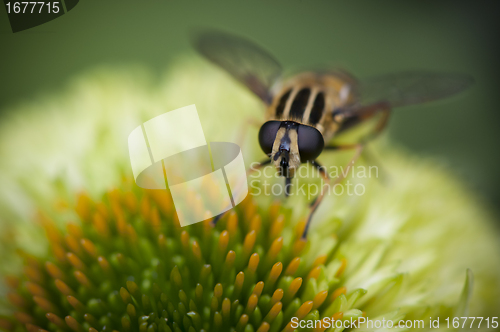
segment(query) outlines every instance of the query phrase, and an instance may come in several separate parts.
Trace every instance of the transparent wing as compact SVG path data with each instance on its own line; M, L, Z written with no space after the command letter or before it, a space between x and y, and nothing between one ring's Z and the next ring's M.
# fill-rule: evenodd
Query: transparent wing
M205 57L225 70L235 78L246 86L266 103L270 103L270 89L272 85L280 76L282 72L282 67L275 58L266 51L249 40L218 31L206 30L205 31L194 34L193 42L196 49Z
M469 87L473 82L472 77L466 75L446 73L420 72L406 72L372 78L359 83L358 90L361 105L369 105L380 102L385 102L394 107L423 103L448 97L458 93Z

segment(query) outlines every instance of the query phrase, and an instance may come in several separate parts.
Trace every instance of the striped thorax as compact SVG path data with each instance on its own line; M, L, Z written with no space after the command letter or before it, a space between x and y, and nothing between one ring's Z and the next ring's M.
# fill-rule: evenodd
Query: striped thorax
M355 99L355 80L347 74L342 72L326 73L305 72L297 75L277 86L273 90L275 91L273 100L267 110L266 117L267 120L292 121L307 125L312 126L318 129L324 137L325 141L329 141L341 124L333 118L332 114L335 109L339 109L353 103Z

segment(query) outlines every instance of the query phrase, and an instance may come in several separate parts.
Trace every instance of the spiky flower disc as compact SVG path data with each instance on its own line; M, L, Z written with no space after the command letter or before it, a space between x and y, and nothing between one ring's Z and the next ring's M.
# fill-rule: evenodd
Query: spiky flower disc
M360 318L363 313L354 308L356 299L363 294L363 290L348 290L338 285L347 261L341 257L329 257L329 253L324 253L313 260L305 261L302 255L308 243L301 236L305 223L300 221L295 227L293 235L285 242L281 234L287 218L282 212L279 204L272 205L268 210L260 211L252 199L248 199L237 209L222 220L214 230L209 221L184 228L178 227L171 199L165 191L148 191L130 188L125 191L121 189L108 192L101 202L92 202L88 196L81 195L75 208L82 223L69 223L64 234L47 217L41 216L40 220L48 237L53 258L44 261L26 255L25 280L10 282L17 290L9 295L10 302L17 307L15 317L31 331L48 330L105 331L292 331L290 321L292 317L319 319L320 311L338 319ZM328 273L336 276L332 280L325 277L325 263L329 261Z

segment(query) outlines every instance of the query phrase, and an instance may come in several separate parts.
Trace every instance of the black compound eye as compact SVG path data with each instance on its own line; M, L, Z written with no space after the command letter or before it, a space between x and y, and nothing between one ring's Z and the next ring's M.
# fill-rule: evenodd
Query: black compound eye
M280 121L268 121L261 126L259 133L259 143L264 153L269 154L272 152L273 145L278 131L280 127L281 123Z
M301 162L312 161L316 159L321 153L324 147L324 140L322 135L316 128L309 126L303 125L299 125L298 132L298 145Z

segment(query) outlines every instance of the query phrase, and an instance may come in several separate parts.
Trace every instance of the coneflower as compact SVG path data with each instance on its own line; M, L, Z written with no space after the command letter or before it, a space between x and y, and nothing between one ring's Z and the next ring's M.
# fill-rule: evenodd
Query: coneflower
M292 317L318 319L321 311L338 319L362 317L363 311L354 308L356 301L365 291L350 291L340 283L347 261L344 257L331 257L331 252L320 254L313 260L305 261L303 257L307 242L301 236L305 223L300 221L294 228L292 237L285 244L282 235L287 216L276 203L263 212L251 198L219 222L215 229L209 221L183 228L179 227L169 195L165 192L140 190L129 185L107 193L101 201L95 202L85 195L80 195L75 209L82 223L68 223L64 233L46 216L39 217L50 243L50 258L46 260L23 254L25 261L25 275L22 279L8 278L9 286L16 290L7 296L16 310L14 318L30 331L49 330L99 331L104 330L133 331L291 331L290 321ZM329 280L324 273L326 263L334 278Z
M493 316L499 307L499 247L496 232L484 207L436 162L414 157L390 147L380 149L388 179L357 179L367 190L361 195L329 195L318 212L307 240L301 238L308 199L297 194L285 201L279 196L252 195L213 226L208 221L180 228L169 192L140 189L131 181L127 145L127 134L140 123L166 111L196 103L208 141L228 141L238 128L229 114L254 115L259 104L217 71L190 60L178 62L164 80L153 84L142 74L125 74L120 71L101 70L83 77L66 93L14 109L2 123L0 151L4 157L0 166L0 206L2 225L2 274L8 275L0 328L15 331L243 331L293 331L292 318L309 321L330 318L336 321L357 320L362 317L397 322L401 320L439 318L459 316ZM248 137L243 149L247 163L259 159L258 147ZM346 155L338 154L323 163L342 164L337 158L348 159ZM323 331L327 328L319 327L305 330ZM472 288L472 271L476 282Z

